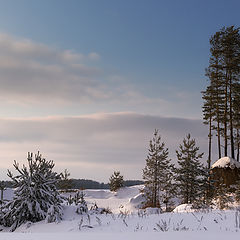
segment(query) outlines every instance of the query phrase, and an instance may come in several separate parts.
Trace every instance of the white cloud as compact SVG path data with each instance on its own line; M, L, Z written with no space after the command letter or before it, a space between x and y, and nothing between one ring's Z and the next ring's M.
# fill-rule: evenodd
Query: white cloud
M128 77L119 75L114 71L108 69L104 70L96 65L101 57L95 51L85 55L68 49L62 50L26 39L19 39L6 34L0 34L0 50L1 54L0 59L0 104L6 109L18 106L27 106L30 108L38 108L42 112L46 110L52 114L60 114L55 109L65 107L65 113L68 107L79 109L88 108L89 110L84 112L94 112L90 109L107 112L115 111L131 111L145 113L160 114L166 116L183 116L187 113L190 116L198 116L195 104L195 96L186 92L179 95L179 91L161 87L157 96L148 93L158 87L150 85L146 90L142 84L132 84ZM72 111L72 115L77 112ZM191 110L194 114L189 113Z
M103 72L102 70L90 64L88 60L95 60L101 57L96 53L92 53L85 55L69 50L61 50L42 44L37 43L24 39L17 39L11 36L4 34L0 34L0 50L1 54L0 59L0 90L1 100L16 102L21 101L27 101L42 102L51 100L55 102L74 101L88 101L96 98L98 99L105 98L107 88L99 80L102 76ZM84 62L88 62L87 66ZM94 92L98 92L97 96Z
M88 58L91 60L99 60L100 59L100 55L99 54L95 52L92 52L88 54Z
M202 151L206 151L207 134L207 130L200 120L195 120L176 118L166 118L157 116L143 115L132 113L125 113L105 114L104 113L78 117L54 117L23 119L0 119L0 148L2 149L0 159L0 168L5 169L10 167L14 159L22 162L25 158L27 151L40 151L47 157L55 160L56 164L58 170L69 169L73 177L80 178L88 178L107 181L108 177L114 169L118 169L122 171L126 178L141 178L142 172L145 162L149 141L152 136L154 129L158 128L163 140L170 151L171 158L175 161L175 151L187 133L191 133L196 140Z

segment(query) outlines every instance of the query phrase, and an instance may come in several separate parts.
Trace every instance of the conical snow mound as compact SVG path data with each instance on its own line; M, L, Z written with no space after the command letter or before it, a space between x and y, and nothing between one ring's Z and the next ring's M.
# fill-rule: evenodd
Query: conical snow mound
M218 168L225 168L230 167L232 169L236 168L240 168L240 162L239 162L232 158L228 157L223 157L221 158L214 163L211 168L212 168L212 169L217 167Z

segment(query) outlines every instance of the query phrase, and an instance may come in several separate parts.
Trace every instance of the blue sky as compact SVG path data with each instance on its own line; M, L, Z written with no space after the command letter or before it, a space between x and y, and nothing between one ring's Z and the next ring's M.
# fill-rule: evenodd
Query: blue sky
M239 24L239 14L238 10L240 5L239 1L151 1L141 0L119 1L115 0L111 1L107 0L96 1L90 0L81 1L69 0L34 1L30 0L10 1L1 1L0 18L0 31L18 37L30 39L35 42L62 49L70 49L78 53L87 54L91 52L96 52L101 56L101 60L96 63L97 67L103 68L105 73L121 76L121 79L134 86L139 92L151 98L161 96L165 99L174 98L175 91L187 92L196 94L196 98L190 97L190 101L194 101L195 105L189 107L185 115L191 117L200 117L199 113L201 101L199 92L205 87L204 69L208 63L209 46L208 41L210 36L223 26ZM110 111L114 108L105 106L102 108ZM92 112L97 111L98 107L91 106ZM120 106L119 111L127 110ZM171 91L166 89L166 87L175 89ZM167 115L178 115L173 112Z
M69 142L66 131L58 140L51 138L48 133L36 133L37 124L48 123L54 119L58 122L75 117L91 119L96 119L103 124L110 121L114 133L124 132L126 122L121 125L114 116L126 115L131 123L135 119L146 145L154 129L161 127L172 147L177 147L170 138L181 139L189 130L186 121L179 137L165 129L170 129L166 123L157 125L154 119L158 117L160 122L165 118L193 120L201 124L201 92L207 84L203 69L208 66L209 52L209 37L222 27L232 25L239 26L239 14L240 2L232 0L198 0L167 1L153 0L33 0L0 0L0 118L13 120L18 123L13 128L22 128L21 121L30 121L35 127L29 129L25 126L24 130L28 132L27 136L17 130L16 140L6 133L1 139L2 148L9 149L16 154L8 157L9 161L14 157L23 156L24 152L42 149L54 159L62 142L67 142L65 146L68 150L62 155L73 158L72 162L83 161L78 159L78 154L71 156L77 147L77 141L73 144L76 148L66 147ZM132 147L136 152L140 151L143 161L138 166L134 160L133 168L142 168L146 151L139 142L138 148ZM114 143L116 150L121 144L123 152L127 136L122 135L122 144L111 138L109 134L104 141ZM201 139L203 151L207 150L203 140L202 132L196 131L195 137ZM109 158L111 154L106 150L107 144L100 149L106 154L100 159ZM87 162L95 162L98 155L98 150ZM145 131L141 123L143 118L150 127ZM115 161L110 168L124 169L124 165L118 166ZM129 149L129 154L124 157L130 161L133 153ZM10 122L4 126L4 131L12 127ZM91 166L87 172L86 177L90 177ZM139 178L141 172L133 176ZM85 128L90 128L95 124L91 124ZM102 174L98 179L105 179ZM3 164L2 169L8 167ZM61 164L64 168L64 159ZM140 158L139 154L134 159ZM55 130L50 134L54 135Z

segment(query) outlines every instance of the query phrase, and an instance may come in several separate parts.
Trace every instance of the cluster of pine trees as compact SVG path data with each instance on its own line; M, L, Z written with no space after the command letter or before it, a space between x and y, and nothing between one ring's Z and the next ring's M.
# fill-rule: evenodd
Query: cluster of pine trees
M207 203L214 197L220 199L227 197L226 193L228 190L221 180L217 184L213 184L210 170L211 166L212 145L213 135L215 134L217 138L218 157L231 155L230 156L240 162L240 65L240 28L231 27L224 27L214 34L210 39L210 56L209 65L206 70L206 75L209 79L209 83L202 95L204 103L203 108L203 113L204 123L209 126L209 142L208 163L206 167L199 161L202 157L204 153L198 153L199 149L196 145L195 139L191 139L190 134L185 138L177 151L178 167L176 168L168 157L168 150L162 141L156 129L149 146L149 152L143 172L143 177L146 186L144 191L146 198L147 205L153 207L161 207L165 203L166 211L171 202L171 198L177 196L181 198L183 203L195 203L200 200L203 203Z
M199 152L199 147L196 146L196 142L189 134L184 138L182 143L176 151L177 161L177 166L171 163L171 159L168 157L169 153L157 130L155 130L154 135L150 142L145 166L143 170L143 179L145 180L143 192L145 197L144 208L149 207L159 208L165 211L171 211L175 206L174 199L182 203L191 204L195 208L210 208L214 206L220 209L227 208L229 203L235 200L240 203L240 180L235 185L227 186L222 178L216 179L214 171L203 165L201 160L204 154ZM235 193L233 198L232 192Z
M169 152L156 129L153 137L150 141L147 159L145 168L143 170L143 178L145 182L144 194L146 198L146 202L145 207L156 207L165 208L166 211L170 210L172 204L171 200L175 197L178 197L182 199L182 203L193 203L202 198L206 191L206 174L207 176L206 168L199 161L202 157L204 153L199 153L199 149L196 145L195 139L192 139L189 133L183 140L183 143L179 145L179 149L176 151L178 162L178 167L174 166L169 158Z
M202 92L202 96L204 101L203 112L204 123L209 126L209 143L208 166L210 169L211 161L212 141L213 133L217 135L218 157L228 156L229 148L231 157L239 161L240 137L240 37L239 28L232 27L224 27L210 38L210 56L209 65L206 70L206 75L209 79L209 83L205 91ZM223 153L221 148L221 147L223 147Z

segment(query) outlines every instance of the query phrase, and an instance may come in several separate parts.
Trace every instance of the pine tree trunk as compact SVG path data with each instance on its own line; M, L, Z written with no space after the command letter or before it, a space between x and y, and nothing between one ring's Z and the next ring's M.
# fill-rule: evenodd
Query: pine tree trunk
M237 129L237 161L239 162L240 148L240 142L239 129Z
M153 203L153 207L157 207L157 164L155 159L155 167L154 182L154 190Z
M228 123L227 119L228 111L227 113L228 107L228 77L226 73L226 77L225 82L226 80L225 87L225 100L224 115L224 120L223 118L224 124L224 155L227 156L228 141L227 136L228 138L227 133L227 121Z
M211 165L211 152L212 138L212 117L210 117L209 124L209 147L208 151L209 149L208 158L208 169L210 169Z
M237 161L239 162L240 148L240 143L238 141L237 152Z
M233 112L232 105L232 82L231 77L230 75L229 92L229 113L230 129L230 134L231 150L231 156L234 160L235 158L234 147L234 143L233 128L233 115L232 110Z
M3 193L4 189L2 187L1 192L1 203L3 203Z
M220 160L221 156L221 141L220 128L220 124L218 119L217 126L217 133L218 137L217 135L218 139L217 142L218 140L218 155Z
M219 101L219 89L217 86L217 101L216 108L217 114L216 112L217 118L217 136L218 140L217 138L218 146L218 156L220 160L221 157L221 140L220 125L220 119L219 104L220 104Z

